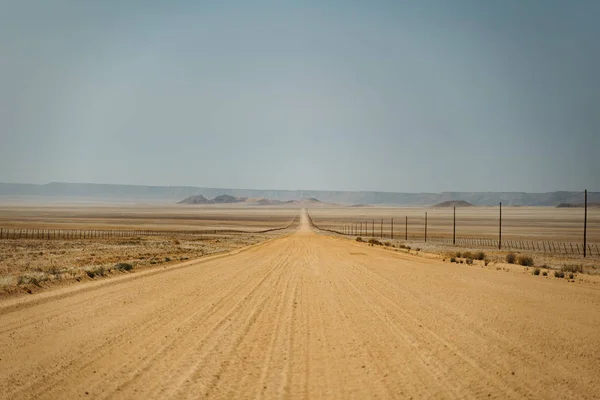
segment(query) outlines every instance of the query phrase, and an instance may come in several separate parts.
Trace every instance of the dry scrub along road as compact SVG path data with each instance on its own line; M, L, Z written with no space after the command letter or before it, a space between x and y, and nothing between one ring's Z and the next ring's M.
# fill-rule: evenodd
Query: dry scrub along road
M148 271L21 298L0 302L0 398L10 399L37 398L361 398L599 398L600 392L600 293L597 289L560 280L432 261L310 232L305 216L297 233L234 253L173 268Z

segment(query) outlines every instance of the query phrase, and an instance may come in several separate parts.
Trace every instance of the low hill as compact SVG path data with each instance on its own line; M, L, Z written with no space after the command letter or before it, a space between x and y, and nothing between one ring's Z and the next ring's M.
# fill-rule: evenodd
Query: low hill
M252 204L257 205L269 206L270 205L278 205L291 204L295 202L293 200L285 201L262 198L261 198L252 203Z
M581 203L576 204L570 203L559 203L561 204L557 205L557 208L583 208L585 204ZM600 208L600 203L588 203L588 208Z
M177 204L210 204L210 201L203 196L201 195L195 195L187 198L183 200L178 202Z
M242 197L236 197L228 195L220 195L210 200L201 195L195 195L188 197L180 201L176 204L218 204L237 203L246 201L246 198Z
M474 205L463 200L448 200L450 201L446 201L433 205L433 207L470 207Z

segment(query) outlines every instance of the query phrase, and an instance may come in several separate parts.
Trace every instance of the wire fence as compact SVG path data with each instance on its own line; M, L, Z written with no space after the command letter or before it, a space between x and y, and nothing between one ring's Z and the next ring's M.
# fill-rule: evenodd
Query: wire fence
M271 232L288 229L299 219L297 215L289 224L283 227L272 228L255 231L232 229L215 229L193 230L102 230L76 229L12 229L0 228L0 240L7 239L59 240L85 240L89 239L93 240L100 239L161 236L194 236L216 234L258 234Z
M404 220L394 228L394 220L391 218L363 221L332 225L328 224L316 224L308 214L309 223L315 228L320 230L347 236L357 236L384 239L395 239L410 242L429 242L457 246L481 248L492 248L508 250L531 251L552 254L583 256L600 256L600 248L598 244L586 243L584 253L584 244L579 242L564 242L520 239L510 240L498 238L482 237L456 237L454 223L452 236L437 236L427 235L427 219L422 229L423 234L409 234L408 227Z

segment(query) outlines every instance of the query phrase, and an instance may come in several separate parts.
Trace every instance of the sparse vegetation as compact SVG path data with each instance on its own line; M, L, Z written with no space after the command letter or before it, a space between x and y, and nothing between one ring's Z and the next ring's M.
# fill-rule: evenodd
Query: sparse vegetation
M359 242L363 242L363 241L362 237L356 237L356 241Z
M484 261L484 265L487 266L488 266L488 265L490 261L490 260L486 258Z
M451 263L455 263L456 262L456 258L455 257L451 257L450 260Z
M561 271L567 273L565 272L578 273L584 273L584 269L582 265L564 265L561 267Z
M507 254L505 259L508 264L514 264L516 260L516 255L514 253L511 253Z
M473 264L473 260L472 258L468 258L465 260L466 264L471 265Z
M480 251L481 252L476 253L475 258L475 259L480 260L484 260L486 256L485 253Z
M548 274L548 272L547 271L543 271L542 274L543 276L547 276Z
M387 247L393 247L391 243L392 242L387 241L383 244Z
M377 245L381 246L383 244L380 241L374 238L370 238L372 239L369 239L368 243L372 245Z
M523 255L522 255L518 257L517 261L519 265L525 266L529 267L534 265L534 261L532 257Z
M130 271L133 269L133 265L129 263L119 263L114 266L115 271L116 270L125 271Z
M573 273L569 273L569 279L574 279L574 274Z
M533 272L533 275L540 275L540 271L541 272L539 268L535 268Z
M564 278L564 272L560 271L554 271L554 277L559 278Z
M476 258L471 252L467 251L462 253L462 258L468 259L472 259Z
M93 278L97 276L103 276L107 273L106 272L105 268L102 266L96 266L98 267L93 267L85 269L85 273L89 276L87 277Z

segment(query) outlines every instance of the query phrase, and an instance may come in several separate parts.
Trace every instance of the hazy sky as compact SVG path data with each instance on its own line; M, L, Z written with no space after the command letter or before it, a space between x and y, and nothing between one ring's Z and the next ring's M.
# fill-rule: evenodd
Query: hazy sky
M539 191L600 189L600 1L503 0L499 1L260 1L256 2L0 0L0 182L46 183L50 181L199 186L268 189L376 190L386 191Z

